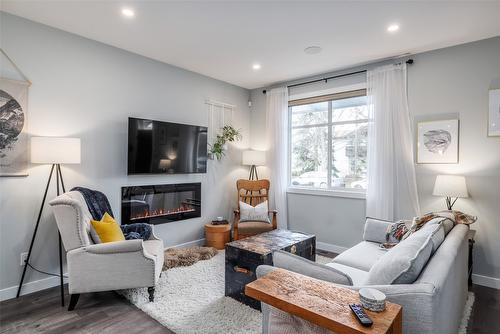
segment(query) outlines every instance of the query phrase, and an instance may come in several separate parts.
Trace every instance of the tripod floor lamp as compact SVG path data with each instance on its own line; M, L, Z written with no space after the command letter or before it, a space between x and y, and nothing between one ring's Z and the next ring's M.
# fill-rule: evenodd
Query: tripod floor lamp
M247 151L243 151L242 156L242 164L251 166L250 169L249 180L258 180L257 168L255 167L265 165L266 156L264 151L260 151L248 150Z
M37 218L27 256L18 288L16 298L19 297L28 267L34 268L29 263L35 241L48 191L55 171L56 189L57 196L65 192L65 188L60 165L63 164L80 164L80 138L44 137L31 137L31 162L35 164L51 164L50 174L48 178L39 212ZM64 306L63 265L63 254L61 238L59 233L59 273L60 281L61 305Z

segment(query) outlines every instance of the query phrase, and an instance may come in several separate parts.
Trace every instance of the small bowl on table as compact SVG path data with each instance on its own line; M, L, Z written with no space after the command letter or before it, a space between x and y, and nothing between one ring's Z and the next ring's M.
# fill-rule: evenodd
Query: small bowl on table
M359 290L359 295L361 303L363 307L371 311L377 312L381 312L385 310L386 295L380 291L372 288L363 288Z

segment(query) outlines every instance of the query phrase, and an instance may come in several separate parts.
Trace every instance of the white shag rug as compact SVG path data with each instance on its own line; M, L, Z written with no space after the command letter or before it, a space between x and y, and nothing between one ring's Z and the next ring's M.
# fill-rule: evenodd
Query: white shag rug
M225 297L225 252L221 251L211 259L199 261L191 266L171 268L163 272L155 289L155 299L153 303L148 302L147 288L125 290L121 291L132 303L166 327L177 334L212 333L241 333L248 334L261 333L261 313L229 297Z
M147 288L123 290L119 291L133 304L169 329L177 334L193 334L197 333L210 334L224 333L229 334L261 334L261 324L262 318L261 313L229 297L225 297L225 255L224 251L220 251L217 255L208 260L202 260L188 267L176 267L163 272L155 289L155 300L152 304L148 300ZM474 301L474 294L469 292L460 328L458 334L465 334ZM324 264L332 261L327 257L316 255L316 262Z

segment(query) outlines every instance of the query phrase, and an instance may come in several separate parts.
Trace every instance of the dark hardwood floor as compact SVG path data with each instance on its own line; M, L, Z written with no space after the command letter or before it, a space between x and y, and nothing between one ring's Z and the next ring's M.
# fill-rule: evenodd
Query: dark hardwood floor
M500 290L499 290L477 285L471 285L473 286L469 289L475 293L475 301L469 322L467 333L472 334L500 333Z
M114 292L106 292L82 294L75 310L71 312L67 311L68 296L66 296L66 308L61 307L59 289L56 287L14 299L8 300L0 303L0 334L11 333L43 333L58 334L62 333L109 334L115 333L122 334L145 333L152 334L163 333L172 334L172 332L131 304L126 299Z
M13 333L86 333L110 334L114 333L123 334L146 333L151 334L172 332L131 304L124 298L113 292L82 294L75 310L70 312L60 306L59 288L57 287L9 300L0 303L0 334ZM474 285L470 288L475 294L475 301L468 329L468 334L500 333L500 323L498 319L500 312L500 290ZM318 254L329 257L333 257L337 254L318 250ZM69 302L68 296L65 302Z

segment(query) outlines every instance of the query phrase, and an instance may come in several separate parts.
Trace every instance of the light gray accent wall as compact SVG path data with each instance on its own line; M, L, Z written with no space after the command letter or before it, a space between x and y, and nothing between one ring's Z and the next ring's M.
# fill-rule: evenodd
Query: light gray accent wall
M365 201L361 200L346 198L289 193L287 198L289 211L289 218L288 227L293 230L300 231L304 231L317 235L317 241L331 244L342 247L348 248L361 241L363 233L364 220L359 217L364 217L365 207Z
M409 106L415 123L421 120L447 119L452 115L460 119L459 164L433 165L425 164L417 165L416 170L419 195L422 212L426 212L445 208L444 198L431 196L436 174L460 174L466 176L470 198L458 200L454 208L478 216L478 221L471 227L477 230L474 259L475 268L473 273L493 277L500 278L500 202L499 198L500 180L500 137L487 137L488 91L492 88L500 88L500 36L490 39L420 54L414 57L415 63L409 70L408 78Z
M82 164L62 166L66 189L79 185L101 190L108 196L115 214L119 219L120 211L120 188L125 185L162 184L185 182L202 182L202 218L194 219L155 226L155 232L167 246L193 241L204 237L203 224L217 216L229 217L236 203L235 180L247 176L248 171L241 166L241 149L249 145L250 112L248 107L249 91L229 84L36 23L0 12L1 46L17 64L33 83L29 92L29 133L39 136L80 136L82 143ZM126 176L127 132L127 118L131 116L208 126L208 114L205 102L208 98L237 105L233 118L235 127L242 130L243 141L230 146L229 152L222 162L208 161L208 174L155 176ZM0 290L17 285L21 274L20 253L27 250L49 172L49 165L32 165L29 170L29 176L22 178L0 178ZM51 272L58 272L57 231L50 207L46 206L31 261L36 267ZM48 277L29 270L26 282ZM55 197L55 183L48 196L49 200Z
M466 175L470 198L457 200L455 209L479 216L478 222L471 227L477 230L474 259L474 273L492 277L500 278L500 202L498 193L500 188L500 137L487 137L488 89L493 88L500 88L500 37L493 38L457 46L414 55L415 64L409 66L408 77L409 107L414 127L417 121L456 118L460 118L459 164L417 165L416 170L419 195L422 213L444 209L444 199L432 196L432 191L436 175L450 173ZM362 240L362 228L365 217L365 201L361 199L353 199L334 197L326 197L288 193L289 226L294 229L317 234L318 241L346 247L354 245ZM252 146L266 146L262 124L265 124L265 96L260 88L250 92L253 105L251 116Z

